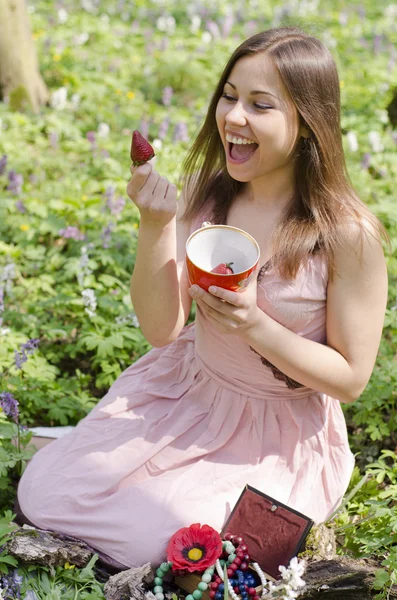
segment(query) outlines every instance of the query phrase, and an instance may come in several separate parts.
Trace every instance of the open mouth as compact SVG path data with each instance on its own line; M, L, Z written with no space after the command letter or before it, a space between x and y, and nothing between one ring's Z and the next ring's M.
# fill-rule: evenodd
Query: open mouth
M227 142L227 152L229 161L236 164L243 163L249 160L255 153L259 146L256 143L252 144L234 144L231 142Z

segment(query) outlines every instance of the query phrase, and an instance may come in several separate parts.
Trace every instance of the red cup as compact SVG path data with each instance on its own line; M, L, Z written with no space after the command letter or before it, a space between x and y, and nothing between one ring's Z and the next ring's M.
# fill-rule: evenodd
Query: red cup
M215 286L234 291L242 291L249 283L251 275L259 262L260 254L260 249L258 244L252 236L243 230L227 225L215 225L205 222L202 227L191 234L186 243L186 264L190 285L196 284L207 291L210 286ZM230 266L235 271L231 274L219 274L210 272L221 263L234 263Z

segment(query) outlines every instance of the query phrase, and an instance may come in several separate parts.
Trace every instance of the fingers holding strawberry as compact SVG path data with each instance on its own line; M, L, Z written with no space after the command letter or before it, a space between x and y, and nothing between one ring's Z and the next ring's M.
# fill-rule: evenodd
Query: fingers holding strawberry
M176 215L178 206L176 198L177 196L177 189L175 185L169 182L167 178L160 175L147 161L154 157L154 150L138 131L134 131L133 136L130 155L133 162L131 169L132 175L126 189L128 195L138 208L141 214L141 219L153 222L165 224L171 220Z
M143 164L152 159L155 155L154 149L146 139L142 135L138 130L133 131L130 154L131 159L134 166L139 166Z

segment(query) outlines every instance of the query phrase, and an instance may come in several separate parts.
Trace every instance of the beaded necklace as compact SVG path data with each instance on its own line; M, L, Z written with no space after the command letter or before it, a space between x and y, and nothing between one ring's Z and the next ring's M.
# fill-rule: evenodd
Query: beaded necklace
M195 590L186 596L185 600L201 600L203 592L210 588L209 595L212 600L223 600L225 587L223 570L226 565L227 583L228 591L233 600L243 600L264 600L267 594L266 586L267 580L258 563L251 563L258 576L262 586L261 597L255 588L255 580L253 574L248 572L250 560L247 546L242 537L227 533L222 546L223 553L221 558L216 561L215 565L209 567L203 572L200 582ZM170 569L173 563L169 561L161 564L156 573L153 592L157 600L164 600L163 585L163 577Z

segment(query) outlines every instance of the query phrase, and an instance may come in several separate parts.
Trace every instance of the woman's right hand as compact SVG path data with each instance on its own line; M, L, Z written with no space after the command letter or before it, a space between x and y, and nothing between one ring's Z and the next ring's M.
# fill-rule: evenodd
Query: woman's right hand
M176 215L178 207L177 199L177 188L175 184L170 183L166 177L161 176L153 168L149 162L137 167L131 165L130 170L132 175L130 181L128 182L126 190L129 197L139 209L142 221L165 225Z

